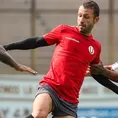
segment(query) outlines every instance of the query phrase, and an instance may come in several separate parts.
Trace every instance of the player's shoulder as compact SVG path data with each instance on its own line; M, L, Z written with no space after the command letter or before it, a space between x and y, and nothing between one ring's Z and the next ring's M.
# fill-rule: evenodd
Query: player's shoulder
M62 30L67 29L72 29L76 27L74 26L73 26L65 24L61 24L56 27L58 27L62 29Z
M101 48L101 44L97 39L93 38L92 38L95 46L99 48L100 50Z
M96 43L97 45L101 45L101 43L96 39L92 37L92 38L95 44Z

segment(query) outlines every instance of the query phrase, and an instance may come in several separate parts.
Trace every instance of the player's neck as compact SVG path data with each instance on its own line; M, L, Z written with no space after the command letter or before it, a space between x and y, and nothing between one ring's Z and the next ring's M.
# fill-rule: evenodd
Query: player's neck
M91 36L92 35L91 31L90 33L81 33L86 36Z
M87 37L91 36L93 34L91 32L87 33L81 32L80 33Z

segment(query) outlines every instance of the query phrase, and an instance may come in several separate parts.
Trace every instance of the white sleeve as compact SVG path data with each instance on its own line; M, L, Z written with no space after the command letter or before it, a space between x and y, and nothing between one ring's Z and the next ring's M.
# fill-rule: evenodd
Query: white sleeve
M118 73L118 61L113 64L112 65L112 70L117 71Z

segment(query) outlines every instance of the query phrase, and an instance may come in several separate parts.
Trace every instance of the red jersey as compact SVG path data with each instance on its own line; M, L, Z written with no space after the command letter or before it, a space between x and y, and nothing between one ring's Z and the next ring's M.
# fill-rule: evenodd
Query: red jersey
M46 41L49 45L56 44L55 50L52 59L49 70L45 77L41 80L40 84L47 84L51 86L55 91L59 97L71 103L77 104L78 102L78 95L84 79L87 68L90 64L95 64L99 63L100 59L101 46L99 42L93 39L92 35L90 36L86 36L79 32L78 28L76 26L60 25L47 34L43 36Z

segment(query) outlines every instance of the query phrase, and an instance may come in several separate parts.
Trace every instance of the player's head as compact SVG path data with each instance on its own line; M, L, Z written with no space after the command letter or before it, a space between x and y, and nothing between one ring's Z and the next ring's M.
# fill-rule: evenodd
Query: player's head
M78 16L77 20L79 31L86 35L89 35L90 34L95 23L97 23L99 20L99 10L100 12L99 7L96 2L95 2L91 0L84 0L82 4L79 8L78 12Z

